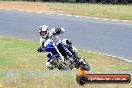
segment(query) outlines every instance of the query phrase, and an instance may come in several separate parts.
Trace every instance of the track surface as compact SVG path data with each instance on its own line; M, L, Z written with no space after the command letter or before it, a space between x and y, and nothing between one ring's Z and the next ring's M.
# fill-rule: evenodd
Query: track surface
M132 23L127 22L127 23L122 22L118 22L99 20L91 19L79 18L75 17L61 16L53 14L52 15L46 14L41 14L22 12L14 11L0 10L0 35L5 36L18 38L36 41L40 42L39 41L38 29L39 25L44 24L48 25L51 27L64 27L66 31L65 34L63 34L62 38L67 38L73 41L74 45L81 49L82 49L99 52L111 55L117 56L123 58L128 59L132 61Z

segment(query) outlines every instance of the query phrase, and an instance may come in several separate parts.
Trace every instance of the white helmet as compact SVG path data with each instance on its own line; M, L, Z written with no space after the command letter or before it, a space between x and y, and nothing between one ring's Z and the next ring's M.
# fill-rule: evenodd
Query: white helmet
M48 26L46 25L41 25L39 28L39 32L41 36L46 37L47 37L48 33Z

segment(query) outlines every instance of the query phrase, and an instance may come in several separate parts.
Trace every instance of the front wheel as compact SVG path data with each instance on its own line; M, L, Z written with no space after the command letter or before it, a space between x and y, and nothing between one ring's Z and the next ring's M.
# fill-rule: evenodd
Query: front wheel
M49 70L53 70L55 68L53 67L47 67Z
M62 64L61 63L58 67L59 70L67 70L68 68Z
M82 62L81 67L82 65L82 69L86 70L84 71L89 71L90 69L90 67L88 63L86 62Z

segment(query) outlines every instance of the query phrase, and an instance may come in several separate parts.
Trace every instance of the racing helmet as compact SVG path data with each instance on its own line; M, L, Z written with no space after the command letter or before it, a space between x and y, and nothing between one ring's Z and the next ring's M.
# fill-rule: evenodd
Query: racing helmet
M39 32L42 37L46 38L48 34L48 32L49 30L47 25L41 25L39 28Z

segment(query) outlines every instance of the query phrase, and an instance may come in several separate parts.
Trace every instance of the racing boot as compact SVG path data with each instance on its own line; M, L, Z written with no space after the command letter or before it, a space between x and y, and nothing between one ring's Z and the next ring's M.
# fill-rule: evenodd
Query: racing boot
M53 70L54 68L52 64L52 63L47 61L46 63L46 67L50 70Z

